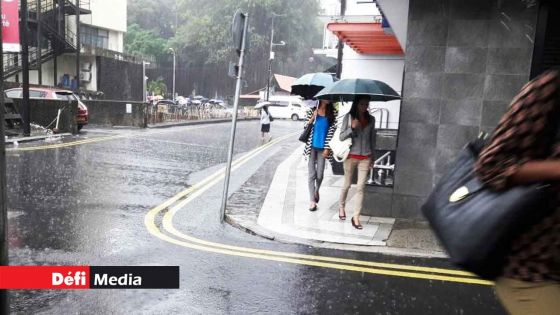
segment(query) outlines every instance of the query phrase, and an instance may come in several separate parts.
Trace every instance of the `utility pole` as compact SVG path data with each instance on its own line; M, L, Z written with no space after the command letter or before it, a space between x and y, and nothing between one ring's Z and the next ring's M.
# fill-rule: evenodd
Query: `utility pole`
M268 73L267 82L266 97L266 101L269 101L270 88L272 76L272 60L273 62L275 56L274 54L273 47L276 46L283 46L287 44L283 41L282 40L279 44L274 43L274 25L275 17L281 17L286 15L275 14L273 11L272 16L271 32L270 43L269 56Z
M80 25L80 0L76 0L75 2L76 10L76 82L77 80L76 92L79 93L80 89L80 72L81 68L80 63L81 46Z
M42 38L41 34L42 30L41 25L41 17L42 11L41 4L41 0L36 0L36 5L37 9L36 10L37 32L37 58L38 84L42 86L42 51L41 46Z
M29 79L29 55L28 34L29 36L28 27L28 4L27 0L21 0L21 19L20 36L20 40L22 47L22 64L23 86L23 95L22 93L23 102L21 110L21 113L23 125L23 135L26 137L30 136L31 131L30 124L30 112Z
M274 12L272 17L271 34L270 41L269 58L268 71L267 82L266 97L266 101L269 101L270 87L272 72L272 62L274 58L273 46L274 36L274 23L276 14L275 16Z
M8 242L7 209L6 159L5 140L5 112L4 93L0 93L0 231L1 236L0 243L0 265L5 266L9 265L8 256ZM0 313L5 314L9 314L8 290L0 290ZM2 32L0 32L0 56L3 56L3 44ZM0 90L4 92L4 79L0 80ZM4 77L4 68L0 66L0 78ZM0 17L2 14L2 9L0 4Z
M143 102L146 103L147 101L147 86L146 69L146 65L150 65L150 63L145 61L142 61L142 68L143 78L142 76L143 82Z
M171 48L168 49L173 53L173 85L172 89L173 93L173 96L172 99L174 103L176 99L176 53L175 49Z
M342 39L339 39L338 46L337 68L336 77L339 78L341 77L342 69L342 63L343 55L344 43ZM341 13L340 15L342 19L344 18L346 10L346 0L340 0L341 2Z

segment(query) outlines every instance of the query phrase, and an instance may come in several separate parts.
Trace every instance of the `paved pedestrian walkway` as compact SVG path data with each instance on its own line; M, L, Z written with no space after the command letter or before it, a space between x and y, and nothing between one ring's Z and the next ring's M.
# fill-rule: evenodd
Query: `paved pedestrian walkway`
M344 222L338 218L338 200L344 179L343 177L333 175L330 164L327 164L323 184L320 192L321 198L319 204L318 211L313 212L309 211L309 196L307 182L307 162L302 156L300 147L290 157L280 164L276 172L258 218L258 225L270 231L294 237L319 241L356 245L385 246L396 220L389 218L380 218L365 216L361 216L360 220L363 226L363 230L357 230L352 226L350 221L356 202L356 194L355 187L351 188L347 205L347 218Z

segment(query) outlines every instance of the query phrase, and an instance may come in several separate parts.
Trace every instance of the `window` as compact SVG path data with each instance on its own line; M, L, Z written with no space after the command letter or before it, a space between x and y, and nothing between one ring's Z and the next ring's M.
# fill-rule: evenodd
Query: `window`
M31 90L30 91L30 98L36 98L41 99L46 98L46 93L41 91Z
M21 98L21 95L22 91L20 90L14 90L10 91L7 91L6 94L7 98Z
M285 101L278 101L274 102L271 106L281 107L288 106L289 106L289 102Z
M88 25L82 24L80 28L81 40L82 44L100 48L104 49L108 49L109 43L108 45L109 37L109 31L90 26Z
M301 108L301 105L297 104L293 104L293 107L297 108Z

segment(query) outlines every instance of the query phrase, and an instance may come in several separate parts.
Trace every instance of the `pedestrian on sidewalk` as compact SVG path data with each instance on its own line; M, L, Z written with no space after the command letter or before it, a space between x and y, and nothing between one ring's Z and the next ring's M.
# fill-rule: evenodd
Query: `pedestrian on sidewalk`
M376 143L376 120L369 112L369 106L370 100L369 96L357 96L354 101L350 112L342 120L340 140L343 141L351 137L352 143L348 157L343 163L345 180L341 193L339 204L339 217L342 221L346 219L346 214L345 209L347 196L353 180L354 171L358 170L357 191L357 204L351 222L355 228L361 230L363 228L360 222L360 214L363 206L364 190L370 170L373 168Z
M269 106L264 106L261 111L261 144L263 144L271 140L271 136L269 135L270 131L270 125L273 120L273 118L270 113L268 107Z
M481 153L475 171L483 183L498 191L508 189L515 186L547 182L560 182L560 76L558 71L546 73L525 86L512 103L496 130L489 144ZM498 297L511 315L546 315L559 314L560 310L560 185L556 185L558 193L547 203L555 209L550 215L528 229L515 239L510 249L506 264L503 270L503 274L496 282L495 287ZM525 209L529 211L542 211L547 209Z
M313 124L313 126L304 150L304 154L308 159L308 183L310 198L310 211L316 211L320 196L319 192L324 176L325 162L328 158L332 164L333 155L328 145L336 129L336 122L337 112L333 104L328 101L322 100L315 109L311 108L307 111L306 122L303 129L306 129L309 124Z

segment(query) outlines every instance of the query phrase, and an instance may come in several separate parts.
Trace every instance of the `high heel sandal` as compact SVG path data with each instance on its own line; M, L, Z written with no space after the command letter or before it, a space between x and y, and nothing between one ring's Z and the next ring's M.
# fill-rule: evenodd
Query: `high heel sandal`
M357 230L362 230L363 228L364 227L360 224L356 224L354 221L354 217L352 217L351 222L354 228L359 229Z
M339 219L344 221L345 219L346 221L346 217L345 210L343 208L339 208ZM340 215L340 210L343 210L341 211L345 214L344 215Z

